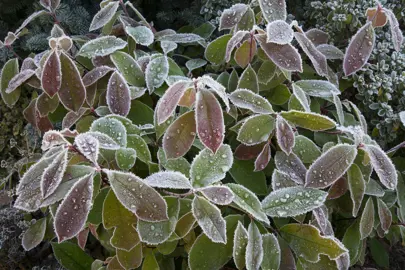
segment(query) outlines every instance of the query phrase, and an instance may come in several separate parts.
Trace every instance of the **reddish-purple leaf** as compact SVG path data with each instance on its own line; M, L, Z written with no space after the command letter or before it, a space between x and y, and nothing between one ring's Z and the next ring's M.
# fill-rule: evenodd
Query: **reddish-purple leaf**
M327 44L329 39L329 34L321 30L314 28L309 30L305 33L305 34L308 39L315 45L317 46L323 44Z
M159 125L166 121L172 115L180 101L185 92L190 85L190 82L184 81L178 81L169 87L164 94L157 105L156 112L157 110L156 116L158 121L157 121Z
M392 216L391 212L389 208L381 199L377 198L378 208L378 213L380 221L381 227L384 231L385 232L387 232L389 229L391 225L392 221Z
M255 172L264 170L268 164L271 158L271 149L269 143L266 143L263 148L259 155L257 157L255 161Z
M289 155L291 152L295 144L295 140L294 133L291 126L288 123L284 118L279 115L278 114L276 121L276 133L278 145L279 145L282 151Z
M234 5L228 9L226 9L222 12L219 25L219 30L229 29L235 26L242 18L248 9L248 6L244 4L236 4Z
M167 158L177 158L182 156L188 152L192 145L195 139L196 133L196 129L195 114L193 110L182 115L178 118L170 125L165 134L163 138L163 148Z
M220 205L226 205L230 204L233 200L234 199L234 195L230 189L228 187L224 186L209 186L200 190L203 195L209 200L214 203Z
M67 113L63 119L62 124L62 129L68 129L74 125L88 110L88 108L80 108L78 112L75 112L71 111Z
M264 143L259 144L250 146L248 146L243 144L237 145L239 146L235 149L235 153L234 154L237 159L242 160L248 160L255 159L261 152L264 146Z
M45 133L42 139L42 143L41 150L44 151L45 151L55 146L64 145L70 145L70 143L65 139L61 133L57 131L52 130Z
M55 216L54 226L56 234L58 238L58 243L75 237L83 228L87 219L87 217L92 205L93 185L93 174L88 174L76 182L60 205Z
M328 69L326 57L317 49L315 45L305 34L297 32L295 32L294 35L295 38L307 56L308 56L312 63L317 73L322 76L326 76L328 73Z
M291 155L286 155L284 152L278 151L275 156L275 162L277 169L284 173L290 177L290 179L299 184L303 184L306 176L307 170L305 166L299 158L293 153L289 154Z
M29 79L35 74L35 71L28 69L22 71L13 77L10 81L8 85L8 88L4 91L8 94L12 92L24 83Z
M400 48L402 44L403 40L403 35L401 29L399 28L399 24L397 19L395 15L392 11L388 9L384 9L384 10L387 15L391 32L392 40L394 47L396 51L400 51Z
M236 46L242 42L245 38L249 36L249 32L247 31L237 31L228 42L226 47L225 60L227 62L229 62L231 60L231 56L232 52Z
M51 122L47 116L43 117L42 118L38 110L35 110L36 125L37 129L41 131L41 132L45 132L53 129L53 126Z
M89 232L89 228L87 228L83 230L77 235L77 242L79 247L83 250L85 249L85 247L87 240Z
M54 112L57 108L59 104L59 100L58 96L50 97L45 93L43 93L37 98L36 103L36 108L39 113L41 117L45 117L50 113Z
M321 206L321 207L316 208L312 211L315 218L321 231L324 233L327 228L328 216L327 209L325 206Z
M280 45L275 43L266 43L266 35L255 35L256 40L258 41L261 47L267 56L279 67L285 70L290 71L295 71L302 72L303 70L302 65L302 61L301 57L296 48L289 44Z
M95 83L110 72L115 70L108 66L98 66L100 67L96 67L83 76L83 83L86 87L91 85Z
M328 195L327 199L330 200L336 199L344 195L348 189L348 184L346 179L342 177L336 181L330 188L328 191Z
M54 192L58 187L62 180L63 176L65 172L68 161L68 153L67 149L56 156L49 167L46 168L42 176L41 181L41 188L42 198L46 198Z
M60 56L61 69L62 73L62 80L60 89L58 93L60 100L65 107L69 110L76 111L76 112L80 109L84 102L86 94L86 90L81 79L80 73L75 64L70 58L69 56L62 52Z
M108 83L106 97L107 103L109 108L112 113L124 116L127 116L130 110L131 104L130 91L127 83L121 74L116 71L111 76Z
M43 90L51 97L52 97L59 91L61 87L62 77L61 63L60 58L57 51L53 50L49 55L45 62L43 67L41 81ZM65 74L68 75L68 72Z
M223 113L220 104L213 94L209 90L200 89L197 94L196 107L196 114L197 132L200 139L202 143L214 153L215 153L222 144L224 139L224 133L225 131Z
M355 35L351 40L345 54L343 65L344 72L347 77L360 69L365 65L369 58L373 49L375 41L375 32L371 22L369 22L362 27L361 27Z

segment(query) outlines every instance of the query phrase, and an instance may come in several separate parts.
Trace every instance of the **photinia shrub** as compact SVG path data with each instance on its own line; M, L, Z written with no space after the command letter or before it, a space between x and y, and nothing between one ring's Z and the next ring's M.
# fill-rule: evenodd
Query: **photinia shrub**
M225 266L240 269L347 269L351 266L364 264L368 245L384 248L383 241L395 244L403 235L405 216L405 184L392 159L401 145L386 152L368 134L367 122L355 103L340 98L339 84L343 75L353 74L366 63L374 45L374 27L390 24L396 48L402 43L402 36L393 12L380 6L368 11L368 19L351 40L345 53L328 42L328 35L317 29L303 30L296 21L288 22L285 1L259 0L257 5L236 4L222 12L219 29L223 34L210 41L214 28L208 23L190 31L156 30L130 2L104 0L92 22L88 36L70 36L56 23L49 39L49 50L23 60L10 59L3 68L1 78L1 95L6 104L11 107L18 100L23 83L33 88L33 99L24 112L26 119L42 133L42 156L19 172L21 178L16 188L14 207L41 217L23 234L22 245L25 250L31 250L45 241L51 242L54 255L63 267L70 269L174 269L220 269ZM40 1L45 9L34 14L15 32L15 38L35 15L54 15L60 1ZM329 66L330 61L343 61L343 72ZM89 247L97 244L103 251L97 254Z

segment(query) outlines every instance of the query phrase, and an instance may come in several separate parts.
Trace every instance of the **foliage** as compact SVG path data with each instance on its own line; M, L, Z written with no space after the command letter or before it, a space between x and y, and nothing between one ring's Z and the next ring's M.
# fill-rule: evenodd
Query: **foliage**
M18 59L11 59L3 67L0 84L2 97L7 106L13 107L20 98L22 85L28 85L41 91L39 96L34 96L24 113L26 120L42 134L41 157L28 160L19 171L20 182L7 184L16 193L14 207L33 215L39 214L41 219L29 227L22 237L22 246L28 251L50 242L55 258L66 269L158 269L178 265L185 269L220 269L225 266L252 269L292 268L309 269L346 269L354 265L363 265L368 244L373 252L384 242L396 243L402 238L405 215L403 160L396 152L404 144L385 152L368 134L367 121L358 106L344 98L339 87L348 75L356 73L366 64L375 45L375 29L386 21L396 39L392 41L396 50L403 39L389 8L377 5L349 42L344 53L329 43L327 34L319 29L304 29L295 21L287 21L286 1L260 0L256 5L236 4L223 11L219 21L219 29L227 33L209 42L213 31L211 23L186 32L168 30L156 31L130 1L103 1L90 24L91 35L70 36L57 23L53 26L46 51L24 59L20 67ZM61 6L59 0L40 0L45 11L34 14L40 16L55 15ZM30 21L28 19L7 41L20 34ZM95 253L90 247L94 242L102 252ZM129 18L130 11L137 15Z

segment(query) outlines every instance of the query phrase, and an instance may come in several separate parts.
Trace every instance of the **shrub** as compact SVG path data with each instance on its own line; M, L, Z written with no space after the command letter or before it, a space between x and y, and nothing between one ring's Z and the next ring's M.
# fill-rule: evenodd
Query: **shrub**
M1 81L3 101L12 107L19 98L21 84L29 84L40 92L23 112L26 119L42 133L42 157L19 171L21 178L16 188L14 207L40 216L21 237L24 249L31 250L45 241L51 242L54 255L63 267L70 269L106 269L160 268L220 269L224 266L241 269L278 269L295 268L347 269L352 265L364 265L367 247L388 257L383 243L395 244L401 239L404 221L403 157L395 156L398 171L390 158L400 150L402 144L386 152L368 134L367 122L355 103L340 98L339 83L343 83L342 71L332 64L343 59L343 73L347 76L355 73L365 65L374 47L375 28L389 22L397 51L403 38L392 11L379 5L367 11L368 19L351 40L345 53L328 43L328 34L318 29L303 30L295 20L288 24L285 1L262 0L256 5L236 4L222 12L218 29L227 33L207 42L214 30L211 24L204 24L183 34L170 30L156 31L130 2L102 1L89 29L100 33L69 37L57 23L52 30L47 51L25 59L20 68L18 59L9 60L3 67ZM59 1L42 1L45 13L53 15L58 8ZM376 260L385 268L386 260Z

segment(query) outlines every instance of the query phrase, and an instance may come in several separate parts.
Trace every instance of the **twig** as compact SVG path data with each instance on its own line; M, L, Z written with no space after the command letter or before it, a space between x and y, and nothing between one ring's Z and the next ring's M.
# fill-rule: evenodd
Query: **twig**
M388 154L392 153L400 149L405 147L405 141L401 143L387 151L387 155Z

